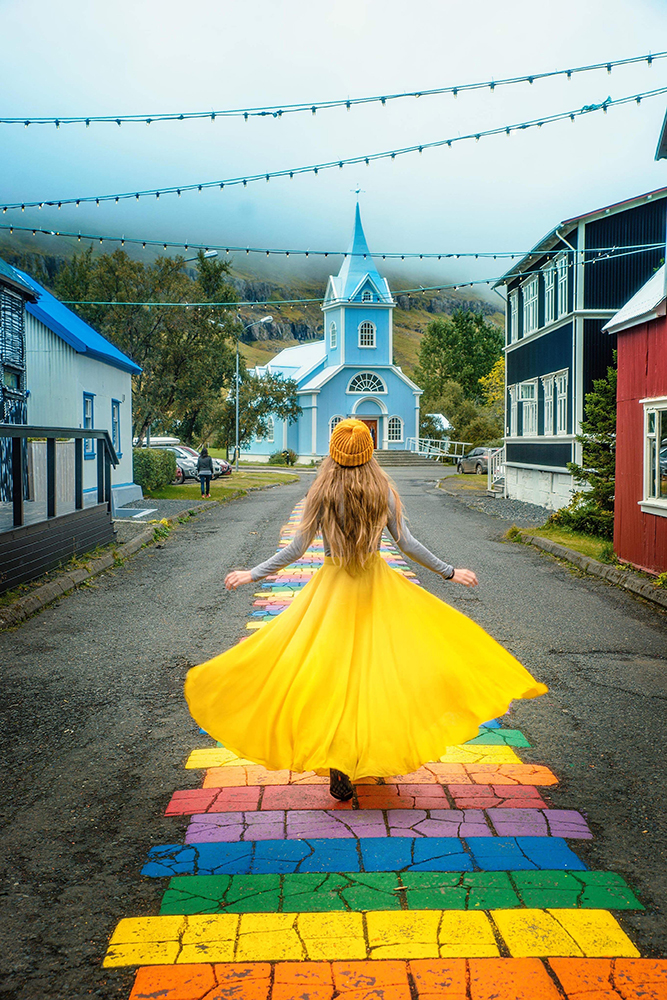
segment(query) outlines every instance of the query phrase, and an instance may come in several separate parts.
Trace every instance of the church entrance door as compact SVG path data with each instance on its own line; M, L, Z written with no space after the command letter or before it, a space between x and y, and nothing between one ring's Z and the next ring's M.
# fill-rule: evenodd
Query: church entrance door
M359 416L358 419L368 427L373 441L374 448L377 449L378 445L378 419L368 418Z

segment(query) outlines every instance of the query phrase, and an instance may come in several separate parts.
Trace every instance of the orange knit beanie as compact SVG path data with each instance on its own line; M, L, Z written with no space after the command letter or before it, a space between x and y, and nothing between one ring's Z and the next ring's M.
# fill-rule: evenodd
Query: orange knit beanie
M368 426L361 421L353 418L343 420L337 424L331 436L329 451L331 458L340 465L347 467L359 466L368 462L373 455L374 450L373 441Z

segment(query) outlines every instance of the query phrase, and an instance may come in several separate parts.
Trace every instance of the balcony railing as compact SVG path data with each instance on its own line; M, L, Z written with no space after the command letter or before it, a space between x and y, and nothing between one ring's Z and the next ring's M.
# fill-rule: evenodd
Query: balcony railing
M13 527L21 527L24 523L25 442L29 439L46 439L46 519L56 518L57 512L57 479L56 440L74 440L74 505L76 510L84 509L83 468L84 461L83 446L84 439L95 439L99 442L97 450L97 503L111 505L111 466L117 466L119 461L108 431L87 428L45 427L32 425L0 423L0 439L11 438L11 490L13 509Z
M488 491L497 496L506 496L506 477L505 470L506 454L505 445L500 448L490 451L488 459Z
M470 447L470 442L453 441L446 439L433 439L408 437L406 441L406 448L426 457L445 462L449 461L453 463L465 453L466 449Z

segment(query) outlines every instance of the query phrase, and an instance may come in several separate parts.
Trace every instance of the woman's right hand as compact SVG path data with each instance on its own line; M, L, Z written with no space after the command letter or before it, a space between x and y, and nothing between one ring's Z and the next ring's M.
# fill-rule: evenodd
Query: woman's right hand
M239 586L253 582L252 581L251 571L238 570L228 573L225 579L225 588L228 590L234 590Z
M479 584L475 573L469 569L461 568L456 568L453 575L450 579L454 582L461 584L467 587L473 587Z

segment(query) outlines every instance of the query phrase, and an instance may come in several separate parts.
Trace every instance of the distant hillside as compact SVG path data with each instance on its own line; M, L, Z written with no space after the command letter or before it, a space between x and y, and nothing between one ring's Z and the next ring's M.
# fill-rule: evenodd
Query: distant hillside
M248 364L265 364L283 348L323 337L323 319L319 301L287 304L286 299L321 299L326 289L326 277L303 277L305 262L294 263L290 278L265 270L272 280L251 271L243 257L232 261L232 280L242 302L247 303L242 313L250 321L270 313L274 321L249 331L242 344L242 352ZM401 293L399 284L390 280L397 307L394 312L394 361L409 374L415 366L421 336L434 316L451 314L456 308L467 308L480 311L498 325L503 325L504 317L494 305L471 293L450 291L409 296ZM60 237L46 237L48 244L44 246L45 237L32 237L28 234L16 234L12 237L0 235L0 257L29 273L46 286L52 288L58 272L69 258L84 247ZM152 262L157 254L133 246L128 252L136 259ZM249 309L253 302L280 300L269 305ZM420 282L412 274L408 287L418 286ZM109 252L109 248L94 246L94 253Z

